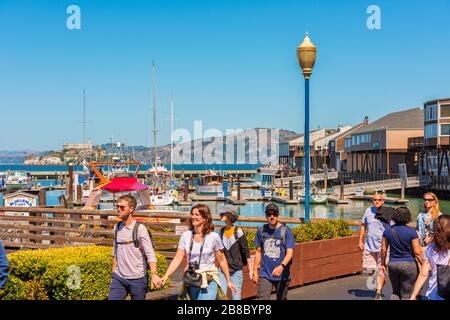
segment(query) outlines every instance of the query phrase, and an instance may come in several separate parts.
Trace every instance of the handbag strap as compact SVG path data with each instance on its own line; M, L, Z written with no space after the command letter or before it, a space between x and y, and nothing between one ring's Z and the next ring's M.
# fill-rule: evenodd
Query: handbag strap
M192 234L190 246L188 259L187 262L189 265L192 250L194 241L194 234L195 236L194 230L192 230ZM203 249L205 240L205 238L206 237L202 236L202 242L200 250L199 261L198 259L198 264L200 267L200 263Z

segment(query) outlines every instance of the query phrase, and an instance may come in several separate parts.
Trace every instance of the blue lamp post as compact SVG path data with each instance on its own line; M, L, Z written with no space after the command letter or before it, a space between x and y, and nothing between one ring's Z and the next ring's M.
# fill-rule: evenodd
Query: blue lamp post
M309 143L309 79L313 69L316 58L316 48L311 41L307 33L301 45L297 49L297 54L299 63L302 69L305 80L305 120L304 143L304 160L305 166L304 170L305 182L305 222L309 222L310 206L310 184Z

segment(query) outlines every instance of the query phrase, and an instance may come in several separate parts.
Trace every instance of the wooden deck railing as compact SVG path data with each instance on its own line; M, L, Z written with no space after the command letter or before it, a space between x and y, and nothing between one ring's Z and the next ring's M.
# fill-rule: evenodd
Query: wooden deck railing
M40 249L93 244L100 245L113 245L113 227L118 221L116 211L108 210L95 211L89 210L40 207L0 207L0 237L8 250L29 249ZM187 226L186 222L189 217L189 213L183 213L175 211L136 211L134 217L145 219L142 223L152 230L152 235L155 241L156 251L168 257L173 257L177 248L181 230L177 233L177 226ZM238 221L253 223L253 225L243 226L244 229L250 228L256 228L256 224L267 222L262 212L260 216L240 216ZM290 224L298 224L302 222L297 218L286 217L281 217L280 222ZM359 226L360 222L356 220L348 220L350 226ZM221 218L217 215L213 215L213 221L218 222ZM322 221L328 219L312 219L312 222ZM166 221L172 218L172 222Z

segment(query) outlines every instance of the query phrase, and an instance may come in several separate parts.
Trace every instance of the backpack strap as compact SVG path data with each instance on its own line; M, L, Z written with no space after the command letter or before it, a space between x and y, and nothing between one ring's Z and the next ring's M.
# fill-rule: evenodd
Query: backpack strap
M118 244L117 240L117 236L119 228L122 223L122 221L119 221L115 226L114 237L114 241L116 249L117 251L117 244Z
M120 244L126 244L133 243L136 248L139 248L140 244L138 236L138 230L139 226L141 223L137 221L136 222L133 228L132 233L132 241L128 241L120 242L117 241L117 236L120 226L121 228L122 222L122 220L115 225L114 237L114 241L117 249L117 245ZM152 243L153 245L153 241L150 234L151 241L152 239Z
M286 237L287 227L284 225L283 224L280 231L282 240L282 242L286 253Z
M138 237L138 229L141 224L140 222L136 221L134 227L133 226L132 236L132 240L136 248L139 248L140 245Z

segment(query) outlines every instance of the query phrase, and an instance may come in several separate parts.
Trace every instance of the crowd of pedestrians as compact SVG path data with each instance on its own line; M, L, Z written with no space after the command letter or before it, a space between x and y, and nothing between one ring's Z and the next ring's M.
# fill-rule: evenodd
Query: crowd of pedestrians
M132 300L144 300L147 292L149 269L151 286L159 289L177 269L183 265L183 276L179 299L202 300L228 299L228 290L233 300L240 300L243 288L244 266L247 266L248 277L257 285L257 300L268 300L275 289L277 300L286 300L291 277L290 272L295 246L294 236L290 228L279 221L279 207L271 202L265 208L266 223L258 228L254 240L255 249L254 261L251 257L248 240L242 228L235 226L238 216L236 207L228 205L218 211L223 227L216 231L208 205L198 204L191 208L187 230L181 235L176 253L163 277L157 275L157 260L152 239L146 227L135 219L133 215L136 208L136 199L128 194L118 199L117 208L120 221L114 228L113 256L112 271L108 300L123 300L129 294ZM415 228L411 227L412 215L407 207L387 207L383 194L375 194L372 198L372 206L365 210L361 223L359 238L359 247L362 252L362 268L376 279L375 300L381 300L386 277L390 280L393 294L402 300L419 299L441 300L450 298L450 216L440 212L438 199L435 194L427 192L423 197L424 209L416 219ZM0 240L0 294L7 281L9 265L4 247ZM424 297L419 294L428 279L427 289Z
M414 228L408 225L412 220L411 213L407 207L401 207L393 208L384 206L384 196L376 193L372 198L373 205L367 209L363 216L361 225L359 247L363 252L363 269L376 279L375 300L382 300L382 293L386 277L388 276L392 286L393 295L397 296L400 300L420 298L424 299L437 300L449 299L450 281L450 215L444 215L440 212L438 199L435 194L428 192L423 195L424 209L418 216ZM428 288L424 297L420 296L420 291L428 278Z
M188 223L188 230L181 235L176 253L165 274L160 278L156 272L156 256L151 238L145 227L134 219L133 214L136 207L136 200L130 195L119 197L117 208L121 221L114 228L114 237L112 278L109 291L108 300L123 300L129 293L133 300L145 300L147 285L146 271L149 265L151 272L151 285L157 288L163 286L168 279L185 261L185 265L179 299L196 300L204 300L227 299L227 291L231 291L231 299L240 300L243 282L243 267L247 266L248 276L257 286L257 299L269 299L274 288L278 299L283 300L287 299L290 276L290 268L295 244L293 234L289 228L279 222L279 208L274 204L266 205L265 214L268 223L257 229L255 240L256 253L253 262L250 257L250 250L247 238L242 229L233 225L238 219L236 207L229 205L219 210L220 217L224 225L220 230L215 230L211 213L208 205L198 204L191 208Z

